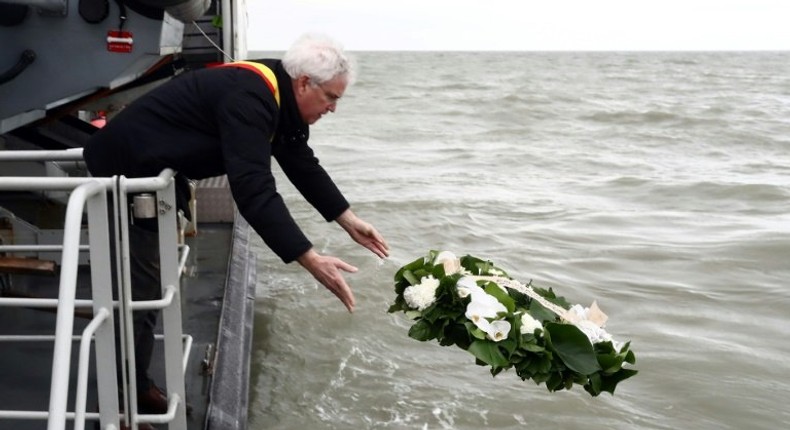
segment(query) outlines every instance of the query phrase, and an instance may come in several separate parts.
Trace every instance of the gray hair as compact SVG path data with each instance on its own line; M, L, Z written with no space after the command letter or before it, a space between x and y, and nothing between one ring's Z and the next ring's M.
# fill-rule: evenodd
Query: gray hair
M282 60L284 68L291 78L295 79L303 75L307 75L316 86L329 81L339 76L344 76L349 87L356 79L354 59L344 52L342 45L327 36L318 34L305 34L296 41L283 56Z

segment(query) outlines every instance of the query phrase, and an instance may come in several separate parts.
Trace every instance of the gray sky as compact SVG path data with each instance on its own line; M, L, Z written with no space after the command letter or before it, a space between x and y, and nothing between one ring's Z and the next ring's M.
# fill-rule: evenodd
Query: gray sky
M252 51L285 50L300 35L307 32L325 33L341 41L348 50L790 50L790 0L460 0L396 0L387 2L378 0L247 0L248 22L248 49Z

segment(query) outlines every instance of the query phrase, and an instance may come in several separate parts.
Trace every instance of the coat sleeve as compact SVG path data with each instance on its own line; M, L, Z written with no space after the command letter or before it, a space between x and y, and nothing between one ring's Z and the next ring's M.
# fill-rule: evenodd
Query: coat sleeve
M273 98L261 81L258 85L252 85L247 88L243 85L229 91L216 107L223 157L232 194L241 214L272 250L286 263L293 261L313 246L306 237L293 219L277 189L271 169L272 146L270 140L276 127L277 107Z
M315 156L313 150L308 146L306 139L295 139L289 142L281 142L277 144L274 154L283 171L296 188L315 209L323 216L326 221L333 221L350 206L341 192Z

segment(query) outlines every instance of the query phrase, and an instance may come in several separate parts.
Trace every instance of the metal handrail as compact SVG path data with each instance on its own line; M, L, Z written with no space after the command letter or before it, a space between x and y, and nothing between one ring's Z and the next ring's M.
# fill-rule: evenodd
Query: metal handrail
M75 410L75 420L74 429L80 429L84 428L86 408L88 373L88 364L90 356L90 350L91 340L101 324L110 317L111 313L105 308L101 308L97 314L83 331L80 347L77 382L77 390Z
M4 176L0 182L0 190L5 191L28 191L32 189L44 191L71 191L86 183L99 182L108 190L112 189L114 181L113 178L96 177L82 178L74 177L56 178L30 177L22 176L20 177ZM168 168L163 170L157 177L137 178L126 178L127 192L131 193L147 191L159 191L165 188L176 173L171 169ZM0 151L1 155L5 151ZM4 161L1 156L0 161Z
M83 148L72 148L64 150L24 150L0 151L0 162L7 161L83 161Z
M0 190L9 191L72 191L66 211L63 245L0 245L0 252L45 251L62 251L61 273L58 299L34 299L0 298L0 306L57 307L57 322L55 336L0 336L0 341L54 340L55 350L53 361L49 411L0 411L0 417L48 419L48 430L65 429L66 418L74 418L74 429L84 429L85 418L107 420L106 410L99 413L86 413L85 406L87 395L87 371L91 342L104 323L112 320L111 312L107 307L96 308L97 303L92 300L76 300L76 283L80 252L92 250L89 246L80 245L80 232L82 216L88 202L104 191L111 190L122 195L121 218L125 220L126 214L125 208L126 193L155 191L159 194L168 187L172 197L172 181L174 174L173 169L164 169L158 176L149 178L120 178L121 188L115 188L118 183L114 178L74 178L0 177ZM162 299L134 302L127 296L128 306L125 317L131 317L131 310L148 309L162 309L175 304L176 312L165 310L165 351L173 349L173 341L168 339L168 335L180 334L184 356L176 363L171 363L166 357L166 369L168 388L173 390L170 395L168 413L161 415L143 415L137 413L135 399L130 400L132 424L140 422L166 423L171 422L184 427L183 378L192 341L191 336L181 334L178 289L173 283L184 272L189 246L181 245L182 255L175 261L166 257L179 267L175 279L168 275ZM78 161L82 159L82 149L61 151L0 151L0 161ZM79 338L81 342L79 355L75 412L66 412L70 371L71 342ZM74 308L94 306L94 318L79 337L73 335ZM160 248L164 249L161 241L174 237L170 232L160 235ZM92 203L89 212L89 231L93 214L97 209ZM114 428L118 415L109 418L109 428ZM178 377L170 376L174 368L182 371ZM119 307L119 302L110 300L106 306ZM178 318L177 327L172 326L174 318ZM106 203L101 203L104 212L106 213ZM160 216L160 227L165 226ZM125 224L121 224L125 235ZM134 393L136 386L129 389ZM129 285L126 278L123 285Z
M52 244L47 244L45 245L0 245L0 253L9 252L9 253L24 252L53 252L62 251L63 247L62 245ZM80 245L79 248L80 251L88 251L89 247L86 245Z
M50 418L48 422L48 430L59 430L65 428L68 396L68 387L70 372L71 337L73 332L74 306L79 259L78 250L80 239L80 231L83 211L88 198L104 190L103 186L95 181L80 185L74 190L69 199L64 226L64 250L62 257L59 292L59 301L56 321L54 349L49 410Z

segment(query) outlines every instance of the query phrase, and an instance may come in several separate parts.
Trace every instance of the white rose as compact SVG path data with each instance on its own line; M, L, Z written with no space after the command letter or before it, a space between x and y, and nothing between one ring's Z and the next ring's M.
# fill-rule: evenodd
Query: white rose
M419 284L407 287L404 291L403 295L406 302L410 307L421 311L433 304L436 298L435 296L435 292L441 282L431 275L422 278Z

